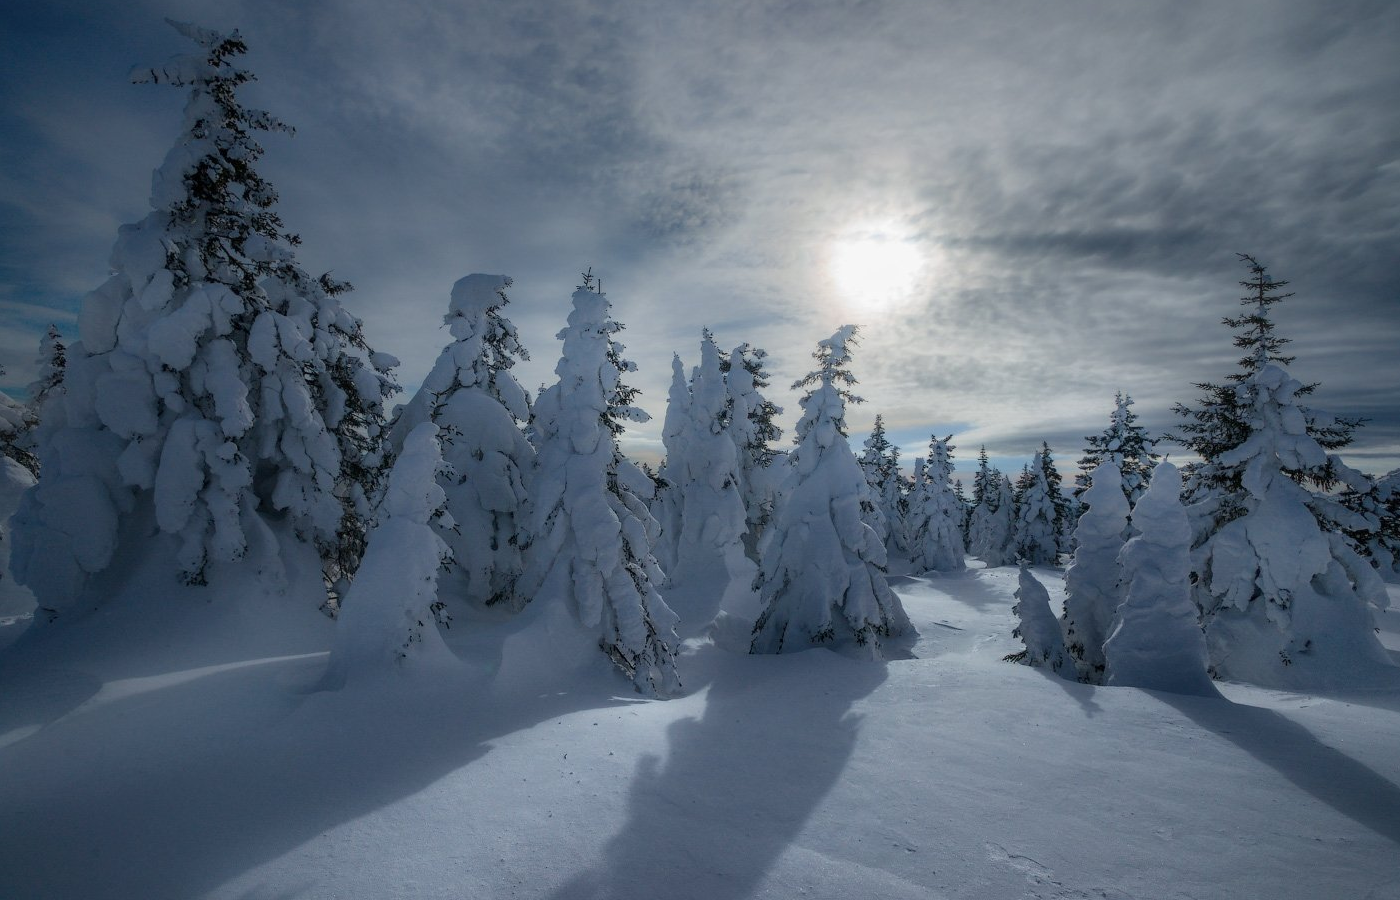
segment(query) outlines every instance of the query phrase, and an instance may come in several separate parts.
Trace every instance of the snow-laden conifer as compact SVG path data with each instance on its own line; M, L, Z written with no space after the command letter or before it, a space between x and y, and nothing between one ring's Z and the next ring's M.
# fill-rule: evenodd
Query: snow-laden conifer
M1018 586L1015 596L1017 601L1012 611L1018 618L1018 624L1012 635L1021 639L1024 649L1005 657L1006 661L1017 662L1029 666L1048 669L1066 680L1077 681L1077 671L1074 660L1064 647L1059 624L1051 610L1048 592L1023 563L1020 568Z
M1086 436L1085 454L1079 461L1080 473L1076 476L1073 496L1084 503L1082 495L1089 483L1089 475L1101 462L1112 462L1120 473L1124 493L1130 508L1146 489L1153 468L1161 456L1154 452L1154 443L1148 436L1145 428L1137 423L1138 415L1131 409L1133 402L1129 395L1117 391L1114 396L1115 407L1110 416L1109 426L1099 435Z
M440 449L437 426L422 421L403 438L376 513L376 522L369 534L365 554L354 581L342 602L326 678L327 687L339 687L359 674L414 660L447 660L451 658L435 623L438 573L451 558L451 550L438 534L452 523L445 494L439 480L446 467Z
M446 467L439 476L453 526L437 520L438 533L451 549L452 561L442 579L443 596L459 597L476 606L503 604L518 610L526 600L515 591L521 573L528 499L525 481L534 464L534 450L521 431L530 414L528 396L510 371L518 360L529 359L513 324L502 314L511 280L502 275L472 274L457 281L452 288L448 313L443 318L454 340L443 349L421 388L399 414L390 433L390 444L396 451L417 427L428 420L438 425Z
M1176 467L1164 461L1152 472L1149 486L1132 509L1137 534L1123 546L1119 558L1124 590L1102 650L1107 668L1104 683L1201 696L1219 695L1208 673L1209 659L1195 604L1191 601L1190 566L1191 526L1180 500L1182 481ZM1090 499L1091 510L1085 518L1093 516L1098 504Z
M914 571L959 571L965 567L965 548L961 529L962 507L955 494L951 482L953 468L951 436L941 439L932 436L921 483L911 495L909 502L910 558Z
M1122 477L1111 459L1098 464L1090 473L1081 497L1088 509L1079 517L1074 534L1075 546L1074 556L1066 572L1066 598L1062 622L1066 647L1076 661L1082 682L1103 684L1104 667L1103 645L1123 594L1118 558L1123 545L1130 508L1122 490Z
M680 529L674 547L674 567L667 572L667 603L680 618L681 634L693 634L708 625L724 605L730 607L750 596L755 566L744 554L745 508L741 494L738 450L729 432L731 411L718 349L708 331L702 337L700 361L689 386L688 414L679 425L679 434L669 447L665 478L669 489L679 501ZM746 609L750 618L757 611Z
M1343 530L1358 552L1372 564L1385 580L1395 580L1400 574L1400 468L1380 478L1374 478L1351 469L1333 464L1344 486L1337 500L1350 514L1350 521L1343 523Z
M648 415L632 405L637 391L620 380L636 366L622 357L624 346L612 339L622 326L611 318L607 298L594 289L592 276L586 273L583 284L574 292L567 326L557 334L564 348L555 370L559 380L544 390L535 404L534 425L538 461L531 482L531 535L521 587L537 617L543 606L565 607L579 631L572 641L592 643L628 676L640 692L666 697L680 686L675 673L675 616L657 592L663 576L651 551L659 530L645 503L653 483L617 448L624 421L646 422ZM532 661L533 665L548 666L549 660Z
M672 377L662 431L662 440L666 455L657 474L657 486L650 507L659 528L659 535L655 544L654 555L662 571L669 574L676 567L683 523L684 494L681 488L681 474L684 467L685 441L691 418L691 391L679 353L672 356Z
M39 465L37 458L31 450L33 433L39 421L32 406L15 400L5 393L0 391L0 455L22 466L33 476L37 476ZM5 369L0 365L0 376L4 375Z
M909 540L903 489L903 479L899 466L899 450L887 437L882 416L877 414L871 433L864 443L864 449L859 461L881 521L887 550L903 553L908 552Z
M991 467L988 473L982 499L973 509L970 525L970 541L969 552L990 568L1014 564L1016 556L1014 534L1015 497L1010 480L996 469Z
M1371 607L1385 607L1388 598L1375 570L1358 555L1342 529L1356 518L1334 499L1309 492L1299 481L1330 488L1343 476L1341 460L1325 451L1348 443L1356 421L1329 417L1303 406L1300 399L1312 390L1287 374L1289 359L1279 352L1286 341L1274 334L1269 308L1285 297L1256 260L1243 256L1253 277L1240 283L1250 292L1241 301L1247 312L1224 322L1239 330L1234 343L1247 352L1227 385L1199 384L1204 394L1198 407L1176 407L1186 419L1180 439L1203 458L1190 474L1189 511L1195 535L1192 560L1197 579L1193 597L1202 615L1211 662L1219 677L1269 684L1292 685L1339 683L1370 676L1390 661L1375 636Z
M32 408L11 399L7 394L0 392L0 616L20 615L31 611L35 603L32 594L15 580L10 569L10 517L18 509L22 495L35 484L37 463L26 447L35 424Z
M320 550L329 581L342 583L359 558L369 500L378 482L383 399L394 387L385 373L393 358L368 351L358 322L335 298L349 285L307 275L295 262L296 236L286 233L274 209L277 193L254 169L263 151L252 136L258 131L291 130L270 115L239 104L237 89L253 77L232 61L247 50L240 37L175 23L202 51L134 74L134 80L189 88L183 132L153 178L150 215L121 229L111 259L112 277L85 299L79 321L80 339L70 348L62 405L62 426L47 432L40 453L45 479L24 501L15 537L17 572L51 609L71 604L90 575L108 567L122 532L152 507L156 529L179 540L175 562L187 582L201 583L210 562L242 559L267 515L281 516Z
M1014 538L1017 557L1030 565L1055 565L1060 551L1062 511L1053 492L1054 487L1048 477L1044 451L1037 451L1030 465L1023 471L1018 483Z
M771 532L765 537L760 581L764 610L755 626L751 650L756 653L796 652L820 644L878 658L881 638L900 634L909 628L908 617L884 578L886 554L883 542L863 518L861 505L868 492L863 475L846 438L845 403L861 401L847 389L856 382L848 367L857 329L849 324L818 344L816 369L793 386L807 389L790 459L791 470Z
M42 421L43 410L50 397L61 392L66 370L67 347L60 332L54 324L50 324L41 340L39 353L35 363L37 375L34 381L29 384L30 406Z
M776 423L776 417L784 411L761 393L769 384L765 369L766 351L744 343L734 348L727 360L722 360L730 406L729 433L737 448L740 473L740 488L746 512L745 552L754 563L759 562L758 544L771 521L778 491L786 471L781 459L786 455L772 446L781 438L782 430Z

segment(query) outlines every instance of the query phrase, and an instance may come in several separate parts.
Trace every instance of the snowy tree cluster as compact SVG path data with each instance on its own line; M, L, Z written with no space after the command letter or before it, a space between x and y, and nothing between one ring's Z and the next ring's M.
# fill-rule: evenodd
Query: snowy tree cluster
M444 321L450 338L414 397L391 413L395 358L374 350L340 299L351 286L301 269L272 186L258 174L258 133L291 129L237 98L252 75L234 63L247 49L239 36L172 22L200 51L133 77L188 89L181 135L153 177L150 214L118 231L109 280L86 297L72 346L50 327L26 403L0 395L0 613L37 604L44 626L77 620L104 600L101 578L127 556L156 559L193 588L242 569L278 589L294 547L315 548L325 589L316 602L340 620L327 684L349 683L358 671L451 659L443 629L510 623L515 641L622 672L641 693L662 698L678 691L680 641L740 621L752 653L787 653L819 646L876 659L912 625L885 577L892 553L917 573L960 572L969 553L990 568L1021 563L1017 660L1074 680L1208 695L1211 675L1277 684L1386 666L1370 614L1387 603L1382 578L1400 573L1400 472L1373 480L1337 457L1358 424L1302 405L1312 388L1291 378L1269 313L1280 287L1252 257L1243 314L1226 319L1245 355L1226 383L1203 383L1175 438L1198 459L1180 471L1160 458L1123 392L1116 395L1108 429L1088 440L1074 497L1066 497L1047 443L1013 482L981 450L969 497L954 476L952 436L932 438L909 480L881 415L857 457L847 437L858 329L848 324L817 344L814 370L796 383L802 413L789 450L779 449L781 408L767 398L766 351L745 343L724 352L707 329L692 369L676 355L662 435L666 458L654 478L620 449L626 422L645 422L610 305L590 270L572 294L554 381L532 401L511 370L528 355L506 313L510 277L472 273L453 284ZM1029 567L1054 567L1071 552L1061 617Z
M1128 684L1186 693L1212 693L1209 676L1277 686L1341 684L1365 679L1392 665L1375 634L1374 612L1388 606L1382 575L1394 572L1395 499L1394 478L1375 480L1346 466L1332 450L1347 445L1358 422L1332 417L1302 405L1312 388L1287 374L1286 340L1275 333L1270 308L1287 297L1255 258L1241 255L1249 269L1242 315L1224 318L1244 354L1227 382L1198 384L1203 396L1195 406L1179 405L1176 410L1185 420L1176 438L1200 459L1187 467L1185 483L1175 466L1161 462L1130 509L1131 485L1110 453L1088 476L1081 497L1087 507L1075 528L1075 557L1067 574L1062 643L1049 640L1038 604L1023 604L1021 634L1028 648L1020 660L1053 667L1058 647L1074 660L1076 679L1099 684ZM1115 426L1128 419L1116 413Z

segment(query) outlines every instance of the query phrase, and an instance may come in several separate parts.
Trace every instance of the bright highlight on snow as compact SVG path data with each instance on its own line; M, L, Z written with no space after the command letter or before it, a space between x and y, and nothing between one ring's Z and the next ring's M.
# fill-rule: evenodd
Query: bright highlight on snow
M837 240L831 251L830 270L833 282L844 299L862 309L885 306L912 293L926 265L925 256L913 239L886 229L868 229L852 233Z

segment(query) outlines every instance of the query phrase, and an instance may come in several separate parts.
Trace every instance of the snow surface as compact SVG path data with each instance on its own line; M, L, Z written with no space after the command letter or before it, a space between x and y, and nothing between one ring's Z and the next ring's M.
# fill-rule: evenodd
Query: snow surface
M920 634L910 659L862 662L821 649L779 656L730 654L705 641L689 641L679 662L688 693L671 702L639 701L615 673L545 686L482 681L476 666L316 693L334 626L307 604L267 595L249 581L196 590L166 581L127 585L131 593L157 591L158 627L120 603L0 659L0 898L368 898L969 898L1400 898L1400 690L1321 696L1222 684L1225 700L1076 684L1000 658L1012 650L1014 567L960 573L892 580ZM451 630L456 652L476 655L492 636ZM1386 645L1400 651L1400 612L1381 614ZM1035 572L1059 605L1061 573L1044 567ZM320 574L314 554L304 554L307 589Z

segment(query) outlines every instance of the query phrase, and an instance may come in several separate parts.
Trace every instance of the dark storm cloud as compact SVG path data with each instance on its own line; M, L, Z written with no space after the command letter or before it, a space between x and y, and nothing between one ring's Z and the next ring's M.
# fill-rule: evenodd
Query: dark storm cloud
M451 282L471 270L514 275L512 312L536 358L522 375L531 385L550 377L569 291L584 264L604 273L649 410L660 420L673 348L692 364L702 324L729 345L748 339L771 349L776 397L795 415L797 401L780 388L803 374L812 345L847 320L866 324L856 369L869 402L851 415L857 430L877 413L910 434L956 422L959 445L1027 455L1043 438L1069 457L1105 423L1115 389L1132 392L1145 424L1165 428L1194 381L1224 377L1237 355L1219 318L1236 310L1239 251L1254 253L1298 293L1278 310L1280 330L1295 339L1298 377L1322 382L1316 405L1371 418L1356 452L1374 468L1400 463L1400 324L1400 121L1392 98L1400 95L1400 8L1388 3L1187 3L837 2L640 4L615 2L419 3L144 2L6 7L0 86L0 299L69 309L102 278L116 224L142 216L149 175L177 130L179 92L123 84L128 67L186 50L159 21L165 14L244 30L259 79L247 96L298 126L296 138L269 137L264 170L281 191L283 218L305 238L302 262L356 282L351 302L377 343L405 358L405 381L420 378L446 336L437 328ZM833 247L873 228L901 235L928 257L918 285L899 300L874 306L841 292L829 276ZM38 335L7 320L6 352ZM657 423L636 431L637 447L655 444Z

